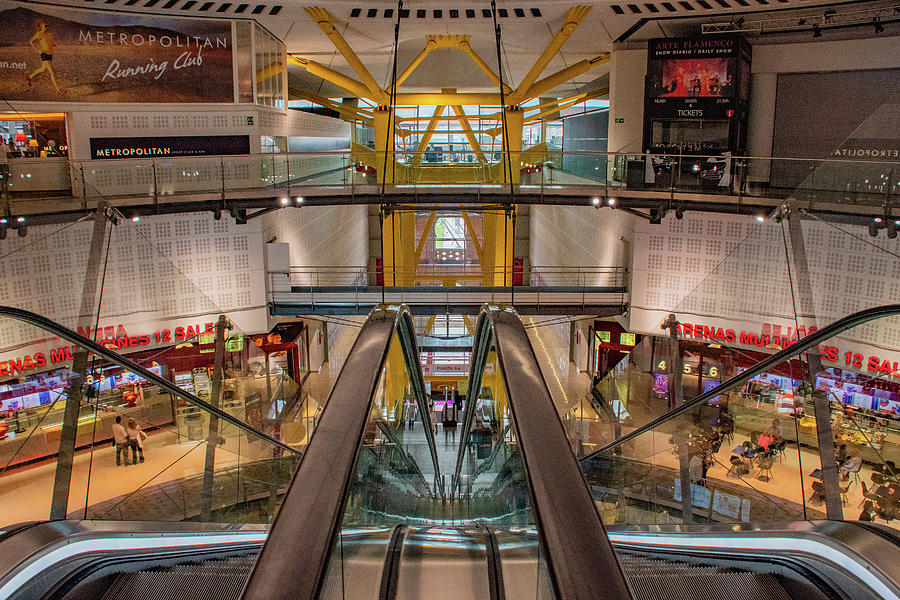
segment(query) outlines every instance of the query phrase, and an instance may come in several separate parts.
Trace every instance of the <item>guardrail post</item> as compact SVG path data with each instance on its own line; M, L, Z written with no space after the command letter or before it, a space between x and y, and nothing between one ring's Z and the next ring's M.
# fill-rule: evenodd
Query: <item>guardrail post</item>
M155 211L158 215L159 209L159 202L158 197L159 193L158 188L158 180L156 164L155 160L152 160L151 162L153 174L153 198Z

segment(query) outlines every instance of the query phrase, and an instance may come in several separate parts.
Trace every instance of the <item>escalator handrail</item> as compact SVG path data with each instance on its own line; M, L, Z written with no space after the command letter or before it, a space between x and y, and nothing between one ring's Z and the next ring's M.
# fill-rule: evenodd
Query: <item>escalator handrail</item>
M354 478L358 452L362 444L381 376L395 332L400 332L400 323L405 321L406 331L414 332L409 309L404 306L380 305L372 310L351 348L320 417L316 430L306 449L304 456L284 497L267 539L241 595L242 600L316 600L327 578L332 552L339 540L344 511Z
M779 364L813 348L825 341L856 326L881 318L900 315L900 304L891 304L862 310L842 318L806 336L795 343L760 361L750 368L724 382L720 386L713 388L673 409L647 423L592 452L581 459L581 463L585 464L593 458L641 435L709 400L721 394L726 393L745 384L752 378Z
M606 533L589 489L574 455L525 329L518 314L511 308L486 305L482 309L476 329L476 341L486 347L473 349L472 370L483 369L491 343L495 344L500 374L503 378L512 422L532 501L532 508L556 598L563 600L585 600L603 597L612 600L623 600L633 598ZM482 362L474 365L476 357Z
M22 321L50 332L115 364L134 373L167 391L215 415L220 419L268 442L291 454L302 455L300 451L245 423L221 409L210 404L141 366L117 352L112 351L84 336L46 317L23 309L0 305L0 316L5 316Z
M407 368L409 372L411 386L413 390L429 448L435 474L435 480L438 491L441 497L445 496L444 485L440 469L440 465L437 453L437 449L425 385L414 325L411 317L407 318L400 318L397 330Z

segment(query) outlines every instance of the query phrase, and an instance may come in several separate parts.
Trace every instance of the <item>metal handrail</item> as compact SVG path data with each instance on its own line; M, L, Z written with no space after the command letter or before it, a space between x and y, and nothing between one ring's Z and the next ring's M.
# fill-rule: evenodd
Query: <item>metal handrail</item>
M892 304L866 309L844 317L801 339L797 342L759 362L754 366L724 382L720 385L690 400L629 433L604 445L581 459L582 464L603 453L663 424L668 421L715 397L747 383L752 378L785 361L811 349L830 338L856 326L879 318L900 315L900 304Z
M0 316L7 316L46 330L101 357L150 381L167 391L215 415L219 418L292 454L299 455L303 453L243 422L226 412L202 400L125 357L100 345L93 341L44 316L22 309L6 306L0 306Z
M402 339L415 331L409 311L405 306L380 305L373 310L357 336L321 415L319 423L282 503L265 544L259 555L242 594L242 600L315 600L324 584L336 538L339 534L346 503L349 496L359 447L362 443L380 377L395 331ZM404 359L408 367L411 353L418 360L413 338L411 345L404 342ZM427 406L422 415L426 433L432 432ZM420 372L410 372L411 378L422 380ZM286 556L295 561L285 569Z
M608 598L612 600L628 599L632 596L576 459L573 454L527 334L518 315L513 309L485 305L478 320L473 348L469 390L460 449L463 454L488 353L493 343L497 351L499 366L507 392L511 416L533 504L533 511L557 598L562 600Z

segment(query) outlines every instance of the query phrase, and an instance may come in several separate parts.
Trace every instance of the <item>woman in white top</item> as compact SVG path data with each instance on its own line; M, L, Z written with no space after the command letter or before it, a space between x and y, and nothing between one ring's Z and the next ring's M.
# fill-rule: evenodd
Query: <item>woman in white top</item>
M137 457L139 453L141 464L144 460L142 438L144 439L148 436L141 429L134 418L130 418L127 424L126 431L128 438L128 443L132 451L132 462L134 463L138 462Z

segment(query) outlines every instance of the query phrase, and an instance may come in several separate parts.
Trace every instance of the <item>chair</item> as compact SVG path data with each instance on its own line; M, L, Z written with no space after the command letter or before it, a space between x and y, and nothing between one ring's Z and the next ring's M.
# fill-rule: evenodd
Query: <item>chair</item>
M761 453L757 462L757 466L759 469L756 478L769 482L772 478L772 473L771 469L774 463L773 452L772 451Z
M819 481L814 481L812 484L813 493L810 497L810 502L814 501L820 504L825 501L825 488L823 483Z
M786 440L781 440L774 445L773 450L777 453L780 463L784 460L786 456L785 450L787 442Z
M739 477L750 470L746 466L746 465L741 457L737 455L733 455L730 457L731 467L726 475L731 475L733 474L737 477Z
M847 493L853 482L848 482L844 487L838 488L840 489L842 505L846 505L848 502Z
M861 482L862 491L863 495L863 499L858 506L860 507L868 500L874 502L879 498L875 493L874 489L870 491L867 487L865 482Z

